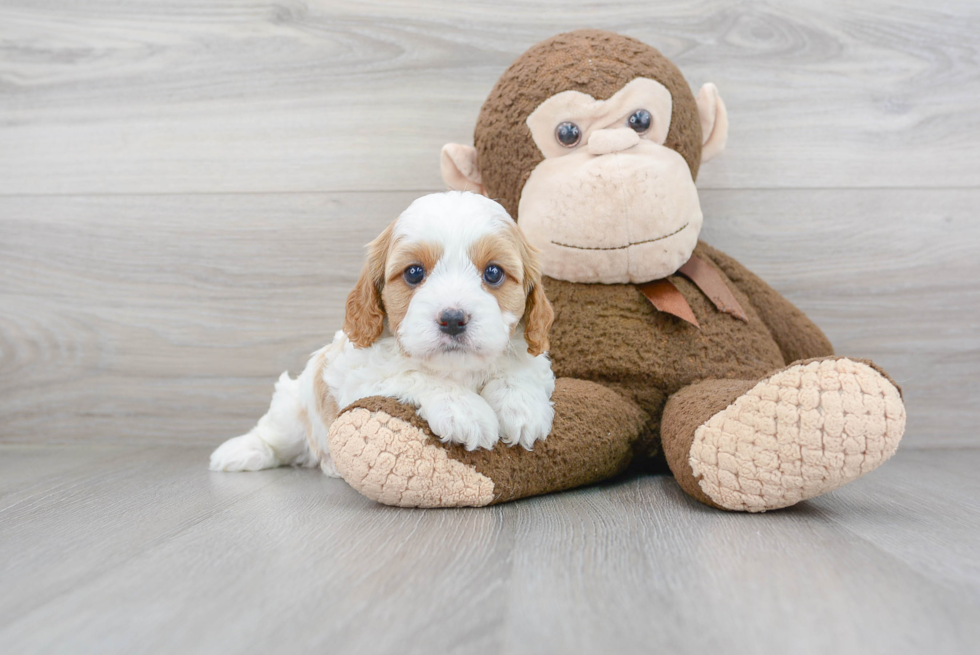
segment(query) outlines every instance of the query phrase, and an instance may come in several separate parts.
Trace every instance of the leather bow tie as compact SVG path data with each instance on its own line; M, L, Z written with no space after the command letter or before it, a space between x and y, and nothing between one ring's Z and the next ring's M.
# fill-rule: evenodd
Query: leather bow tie
M694 254L677 272L688 278L704 293L717 309L747 323L748 318L726 283L712 266ZM674 315L701 329L700 326L688 302L672 282L666 277L636 286L657 310Z

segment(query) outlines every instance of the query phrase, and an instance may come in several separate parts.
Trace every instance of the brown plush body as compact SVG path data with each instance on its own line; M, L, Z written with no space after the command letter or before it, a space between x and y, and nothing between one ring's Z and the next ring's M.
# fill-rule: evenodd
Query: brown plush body
M634 40L605 32L581 31L555 37L530 49L503 75L482 109L475 136L476 148L450 145L443 152L443 175L451 186L479 191L500 200L543 253L545 290L555 312L549 347L557 382L554 398L556 416L551 435L532 452L504 446L471 452L439 443L413 409L384 398L364 399L342 412L331 432L331 450L343 449L357 465L341 472L351 485L383 503L410 506L482 505L569 488L611 477L632 465L661 471L665 460L684 490L702 502L725 509L755 511L783 507L837 487L875 468L895 451L905 426L899 388L872 363L834 356L827 338L803 313L731 257L696 240L702 219L693 184L700 162L724 146L728 117L714 87L708 84L695 99L677 69L656 50ZM677 269L690 259L705 264L745 315L741 321ZM642 289L645 283L659 280L697 323L658 309ZM635 137L615 113L623 108L628 116L644 102L653 108L653 127ZM582 139L564 150L550 141L552 128L575 120Z
M703 379L755 380L799 359L833 355L832 347L822 332L795 307L729 257L701 243L694 253L716 266L748 315L748 323L719 312L696 286L680 274L669 277L691 306L701 329L654 308L634 285L579 284L547 279L545 289L555 311L550 353L556 376L595 381L616 391L643 411L649 419L637 445L638 453L648 459L660 453L660 421L667 399L682 388ZM768 326L765 318L774 319L777 331ZM742 283L737 285L725 268Z

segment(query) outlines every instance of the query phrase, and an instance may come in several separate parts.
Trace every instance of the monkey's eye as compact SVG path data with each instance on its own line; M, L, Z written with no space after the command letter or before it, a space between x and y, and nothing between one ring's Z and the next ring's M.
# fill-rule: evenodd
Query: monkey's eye
M555 133L556 139L562 146L570 148L576 146L579 142L581 138L581 133L579 127L575 124L571 122L562 122L557 127Z
M501 283L504 277L504 272L500 267L494 264L490 264L484 269L483 278L488 285L495 286Z
M636 111L629 117L628 122L630 127L639 134L643 134L650 128L652 121L652 116L646 109L640 109Z
M419 265L410 265L405 271L403 275L406 282L411 286L415 286L422 282L425 276L425 271L423 267Z

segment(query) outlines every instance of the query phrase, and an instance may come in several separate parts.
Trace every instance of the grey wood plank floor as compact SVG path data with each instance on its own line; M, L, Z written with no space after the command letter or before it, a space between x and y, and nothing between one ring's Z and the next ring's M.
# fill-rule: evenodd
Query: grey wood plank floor
M902 450L887 466L843 489L788 510L756 515L721 513L690 500L667 476L647 476L481 510L405 510L372 504L342 483L310 470L281 469L252 474L219 474L206 471L207 449L197 446L161 447L0 445L0 649L7 653L48 652L616 653L679 652L776 653L975 653L980 633L980 450Z

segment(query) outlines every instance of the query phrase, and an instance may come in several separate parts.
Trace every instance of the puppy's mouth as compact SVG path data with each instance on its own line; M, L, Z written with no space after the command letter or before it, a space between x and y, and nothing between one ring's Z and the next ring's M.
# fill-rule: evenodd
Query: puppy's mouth
M442 338L438 346L438 352L443 353L466 352L471 352L474 350L468 340L461 335L459 336L450 336Z
M442 370L448 370L461 371L484 366L492 356L477 344L473 343L470 339L461 338L461 336L445 336L441 339L425 354L419 357L427 366Z

